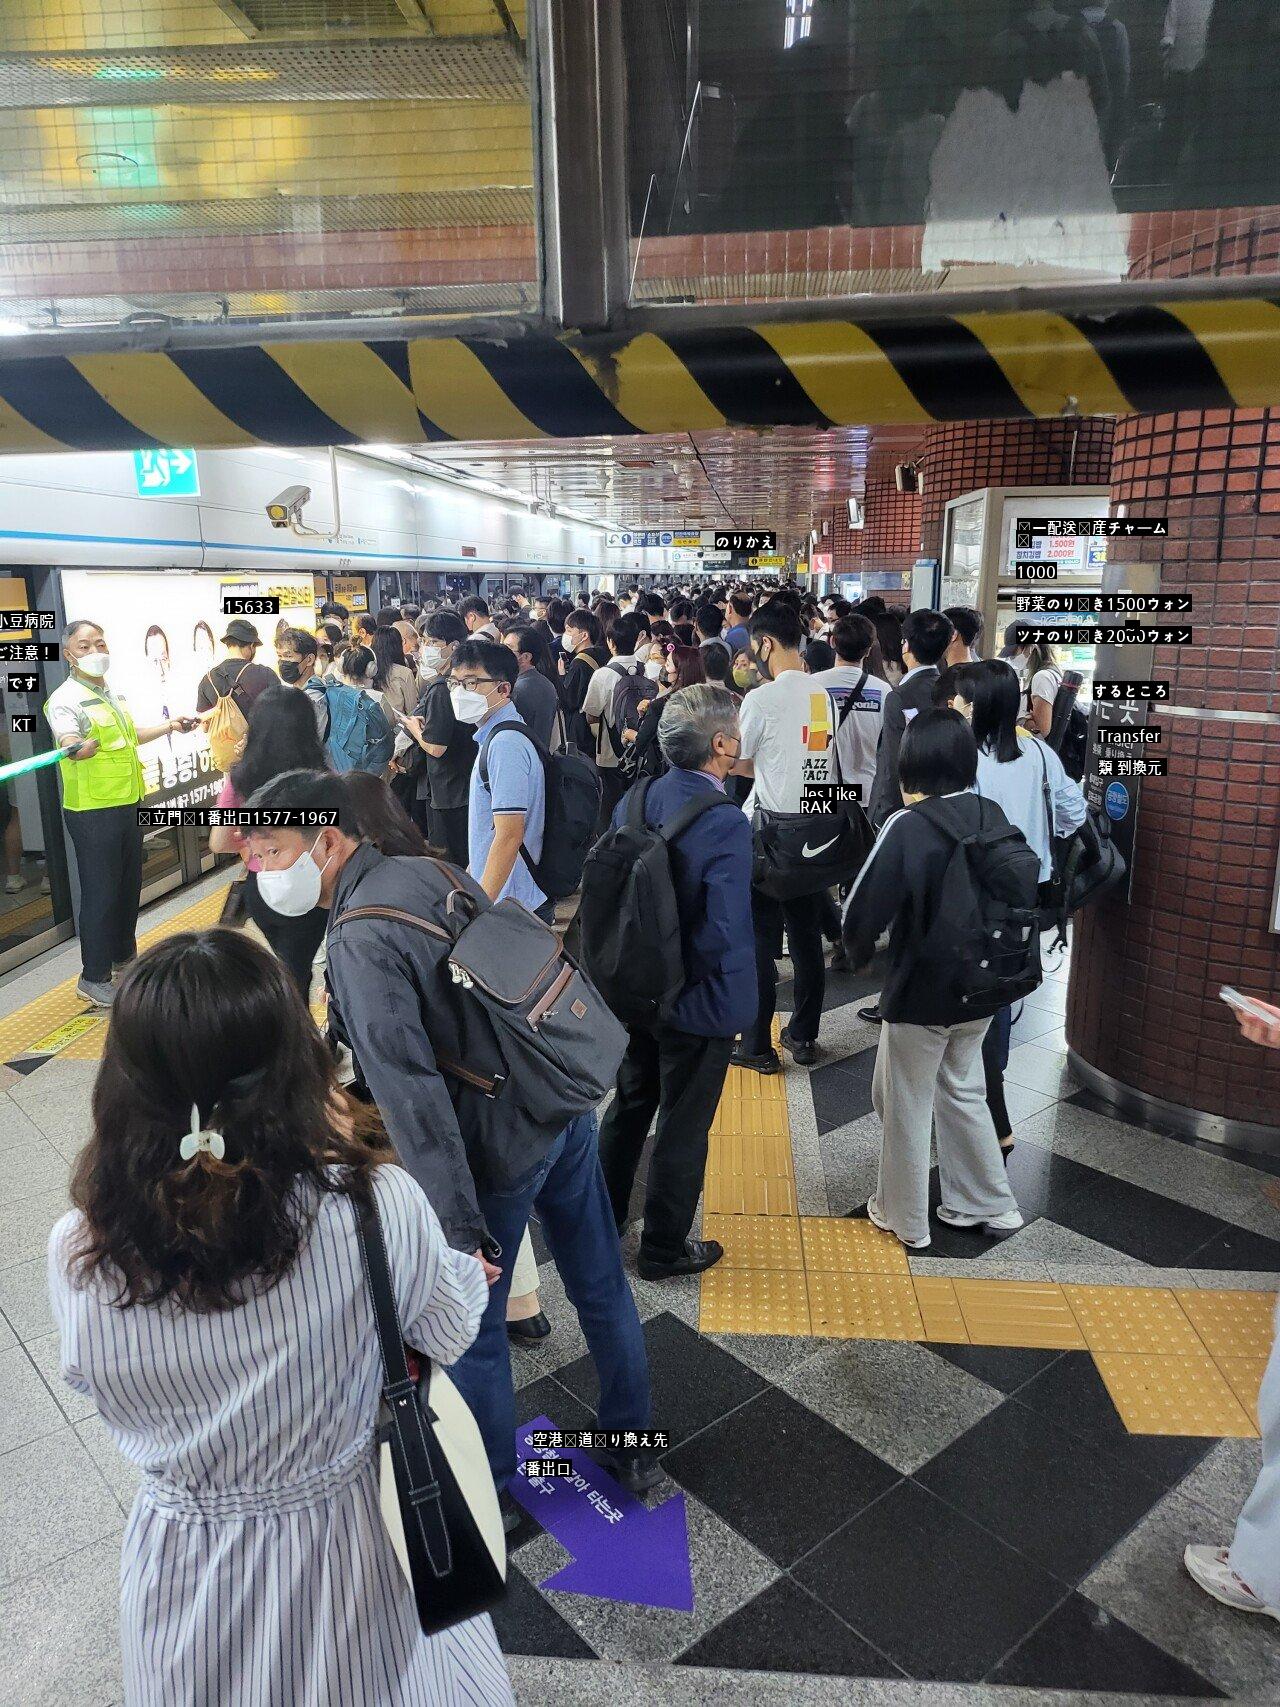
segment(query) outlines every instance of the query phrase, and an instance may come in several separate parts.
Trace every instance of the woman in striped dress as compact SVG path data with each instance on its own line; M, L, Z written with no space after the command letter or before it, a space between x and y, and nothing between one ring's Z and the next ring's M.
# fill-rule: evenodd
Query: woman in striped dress
M71 1211L51 1233L49 1275L65 1380L89 1397L142 1480L124 1538L120 1604L127 1704L140 1707L503 1707L514 1700L489 1617L476 1618L426 1638L380 1519L373 1437L383 1371L357 1242L354 1200L371 1193L383 1224L402 1327L412 1345L448 1365L473 1341L487 1295L481 1263L448 1247L435 1214L415 1181L355 1135L323 1047L288 975L270 954L238 932L178 935L141 956L122 980L94 1096L94 1133L74 1172Z

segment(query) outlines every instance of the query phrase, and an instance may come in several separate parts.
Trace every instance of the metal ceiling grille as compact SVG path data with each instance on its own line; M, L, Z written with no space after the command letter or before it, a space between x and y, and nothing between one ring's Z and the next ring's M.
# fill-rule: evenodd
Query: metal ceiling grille
M117 203L6 207L0 197L0 243L95 242L196 235L418 231L496 226L533 228L534 205L531 185L394 195L230 197L222 201Z
M284 292L148 292L145 297L107 296L5 297L0 304L0 316L10 331L16 323L38 329L54 326L78 329L160 319L197 324L243 319L270 325L343 316L365 317L490 314L496 312L528 312L537 305L537 287L533 280L408 288L401 290L296 290Z
M401 7L396 0L236 0L236 7L256 29L263 32L282 31L305 33L344 30L370 32L401 31L417 12L420 27L428 28L428 20L416 0L410 0L408 7Z
M393 100L519 100L527 98L527 70L514 45L505 38L404 38L394 41L345 42L329 40L126 50L120 53L48 53L0 55L0 108L92 107L206 103Z
M625 438L592 438L414 447L414 456L444 472L494 483L618 527L673 529L685 524L771 527L792 541L808 533L814 516L829 511L849 494L862 493L873 434L866 428L778 429L759 432L731 430Z

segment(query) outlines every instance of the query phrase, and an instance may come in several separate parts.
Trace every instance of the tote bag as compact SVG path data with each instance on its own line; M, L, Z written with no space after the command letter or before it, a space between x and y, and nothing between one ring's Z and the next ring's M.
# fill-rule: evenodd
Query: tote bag
M384 1370L383 1403L387 1419L379 1431L380 1508L393 1550L413 1591L421 1630L430 1635L489 1610L505 1593L506 1545L498 1499L477 1423L449 1376L418 1352L409 1354L423 1366L417 1378L411 1373L396 1308L380 1221L374 1204L356 1206L360 1246L376 1322Z

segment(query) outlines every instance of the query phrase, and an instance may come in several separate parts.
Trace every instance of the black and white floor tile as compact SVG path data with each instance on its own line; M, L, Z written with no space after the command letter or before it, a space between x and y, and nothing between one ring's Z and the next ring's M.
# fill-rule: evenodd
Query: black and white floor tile
M582 1702L672 1701L933 1701L992 1701L1093 1701L1106 1694L1142 1701L1211 1697L1280 1701L1280 1630L1218 1609L1185 1579L1179 1559L1186 1541L1225 1539L1260 1462L1259 1442L1130 1436L1086 1353L697 1333L697 1285L638 1287L653 1376L655 1421L672 1435L655 1501L685 1492L696 1600L687 1615L536 1589L568 1556L530 1523L516 1540L513 1595L498 1619L504 1645L553 1698ZM1065 964L1017 1019L1008 1084L1018 1140L1009 1168L1027 1226L1001 1241L934 1225L931 1250L912 1258L913 1271L1135 1284L1280 1287L1280 1210L1266 1193L1270 1170L1117 1118L1072 1080L1063 1033ZM832 977L819 1065L808 1074L787 1068L797 1185L803 1213L861 1214L873 1184L880 1131L870 1097L877 1031L857 1016L876 980ZM542 1269L554 1327L519 1393L522 1418L545 1414L570 1425L589 1416L595 1377L550 1267Z

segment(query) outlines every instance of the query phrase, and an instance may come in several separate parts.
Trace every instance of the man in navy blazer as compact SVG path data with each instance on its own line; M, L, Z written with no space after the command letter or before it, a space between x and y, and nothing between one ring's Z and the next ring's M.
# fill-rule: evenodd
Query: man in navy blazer
M672 843L671 856L687 979L667 1021L651 1026L632 1026L613 1101L599 1131L599 1151L616 1221L625 1228L635 1176L655 1112L657 1119L637 1268L643 1279L658 1279L699 1272L719 1261L724 1249L717 1241L688 1238L702 1188L710 1127L721 1095L735 1038L753 1024L758 1003L751 902L752 834L745 813L727 802L703 813ZM700 684L674 692L664 704L657 741L671 768L650 786L645 802L646 823L660 827L701 796L721 795L740 750L737 701L723 688ZM613 813L615 827L626 818L626 797Z

